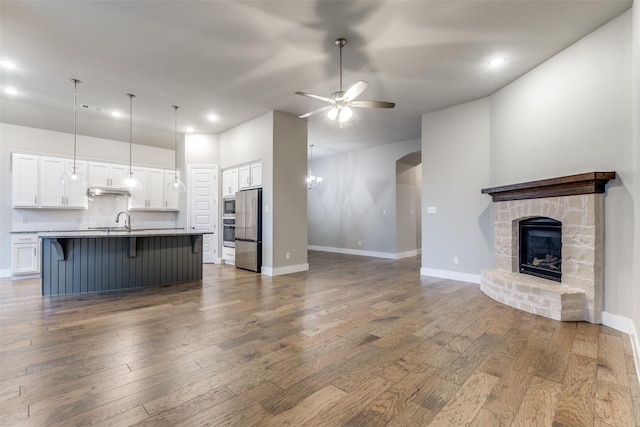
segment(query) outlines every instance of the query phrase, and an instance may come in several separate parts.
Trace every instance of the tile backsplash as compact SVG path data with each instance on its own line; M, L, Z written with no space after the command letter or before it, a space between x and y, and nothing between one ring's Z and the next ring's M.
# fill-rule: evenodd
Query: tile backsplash
M177 224L177 212L172 212L127 210L128 204L128 199L124 197L109 197L90 197L88 209L12 209L12 228L13 232L30 231L54 231L86 229L90 227L120 226L124 225L123 216L119 225L115 221L117 214L121 211L127 211L131 217L131 224L133 228L175 228L182 227Z

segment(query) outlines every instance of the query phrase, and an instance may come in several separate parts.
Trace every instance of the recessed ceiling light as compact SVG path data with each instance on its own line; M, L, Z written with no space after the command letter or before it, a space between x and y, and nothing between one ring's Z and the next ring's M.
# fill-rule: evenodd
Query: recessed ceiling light
M6 60L2 60L1 59L0 64L3 68L10 69L14 69L16 68L16 64L10 61Z
M111 114L114 117L120 117L123 115L118 111L112 111Z
M189 127L186 128L186 132L191 133L195 132L194 131L194 128L189 126Z
M505 62L506 58L502 57L498 57L494 58L489 61L489 65L493 66L497 66L501 65Z
M215 114L212 113L207 116L207 119L210 121L215 121L219 120L219 117Z
M11 87L6 87L2 90L7 94L12 95L16 95L20 92L15 88Z

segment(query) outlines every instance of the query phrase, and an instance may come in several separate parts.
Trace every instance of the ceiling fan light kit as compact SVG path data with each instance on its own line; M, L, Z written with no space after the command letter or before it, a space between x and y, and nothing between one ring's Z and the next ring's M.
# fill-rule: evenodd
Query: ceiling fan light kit
M347 40L343 38L338 38L334 43L340 49L339 90L331 94L329 98L317 95L301 92L295 92L295 94L319 100L329 104L329 105L299 116L299 118L307 118L313 115L327 111L326 115L330 120L339 122L341 125L346 122L352 120L354 114L352 108L394 108L395 103L383 101L355 101L355 99L367 89L369 83L361 80L357 82L344 92L342 75L343 71L342 60L342 48L347 44Z

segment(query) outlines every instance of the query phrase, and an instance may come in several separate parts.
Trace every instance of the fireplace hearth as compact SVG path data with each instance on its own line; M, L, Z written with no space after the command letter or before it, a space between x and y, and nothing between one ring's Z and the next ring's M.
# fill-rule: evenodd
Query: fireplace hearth
M519 269L520 273L527 274L559 282L561 282L562 272L562 222L546 217L536 217L528 219L519 222Z

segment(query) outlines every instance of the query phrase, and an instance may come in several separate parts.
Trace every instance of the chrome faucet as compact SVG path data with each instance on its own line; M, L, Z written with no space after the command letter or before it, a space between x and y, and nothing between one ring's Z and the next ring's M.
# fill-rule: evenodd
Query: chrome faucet
M125 219L124 226L125 230L130 231L131 231L130 221L131 223L130 214L125 211L122 211L118 213L115 222L118 223L119 223L119 219L121 214L125 214L127 218Z

